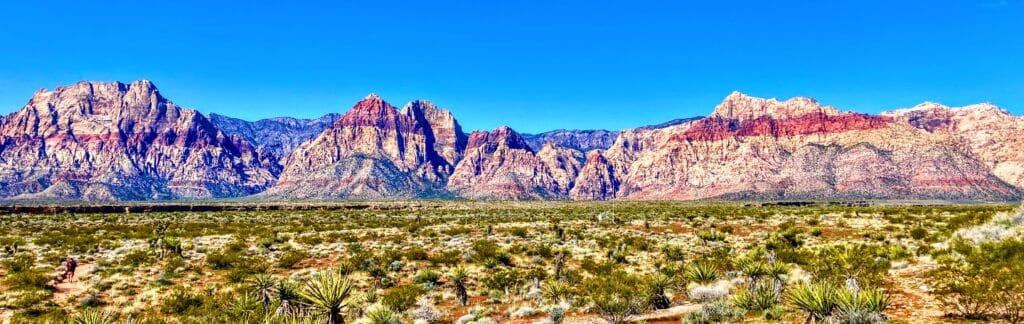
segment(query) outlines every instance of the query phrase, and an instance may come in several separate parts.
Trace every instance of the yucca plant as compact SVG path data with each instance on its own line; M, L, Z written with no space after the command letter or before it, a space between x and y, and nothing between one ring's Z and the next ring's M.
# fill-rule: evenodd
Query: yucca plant
M450 275L450 279L455 291L455 292L459 305L465 306L468 305L468 295L467 286L469 279L469 273L465 268L461 267L456 267L451 271Z
M294 314L298 309L298 303L301 298L298 291L298 287L292 282L284 280L277 281L273 290L276 299L279 304L279 314Z
M268 307L272 303L274 295L275 280L270 276L265 274L259 274L252 279L251 288L257 299L262 303L264 307Z
M748 289L752 291L757 289L759 280L768 274L767 266L765 263L758 261L750 262L741 264L740 270L748 279Z
M557 304L565 302L569 302L574 294L574 292L571 286L560 281L547 281L542 287L541 291L544 298L553 304Z
M822 284L804 284L792 288L788 291L787 298L795 307L807 314L806 322L813 323L817 323L824 320L832 314L836 307L836 293L833 287Z
M840 311L845 312L851 312L860 310L878 313L882 313L889 306L889 296L879 289L862 289L855 293L844 290L840 291L836 296L837 305Z
M734 295L732 299L732 304L737 307L753 311L765 311L777 305L779 298L771 287L766 287L762 286L752 291L747 291Z
M334 272L329 271L320 273L305 282L304 290L299 293L309 306L325 315L327 318L327 324L341 324L345 323L344 312L356 303L355 292L355 288L351 281Z
M691 282L695 282L701 284L708 284L713 282L718 279L717 272L717 268L714 264L707 262L697 262L686 270L686 278Z
M95 310L87 310L73 317L70 322L74 324L112 324L116 322L116 318L111 314L106 312Z
M370 324L401 324L401 318L400 314L388 307L379 306L372 309L366 314L365 321Z
M656 310L665 309L671 307L671 300L666 296L665 292L673 283L672 279L666 275L662 274L655 274L647 279L645 284L646 292L649 297L649 303L651 307Z
M252 318L260 315L260 310L266 308L259 299L259 298L251 294L245 293L247 294L241 294L237 296L230 302L229 307L230 305L229 313L237 318Z

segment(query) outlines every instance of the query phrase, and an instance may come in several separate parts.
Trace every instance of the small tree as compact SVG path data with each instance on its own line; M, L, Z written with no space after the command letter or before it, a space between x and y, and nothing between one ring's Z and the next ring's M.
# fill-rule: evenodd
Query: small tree
M450 274L450 279L453 286L458 303L463 306L468 305L468 296L467 285L470 279L468 271L462 267L455 267Z

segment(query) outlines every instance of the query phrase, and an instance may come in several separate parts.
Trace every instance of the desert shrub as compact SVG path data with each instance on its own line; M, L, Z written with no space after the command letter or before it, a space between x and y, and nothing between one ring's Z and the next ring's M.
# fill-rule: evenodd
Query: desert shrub
M808 267L809 272L813 274L817 280L838 284L843 283L848 279L856 279L859 283L871 286L880 286L890 267L889 251L885 247L865 244L852 244L848 245L838 245L826 247L816 251L814 259Z
M682 322L688 324L704 324L727 323L743 317L743 311L734 307L727 303L719 301L702 305L701 310L688 313L683 319Z
M493 273L482 280L482 283L485 288L502 291L505 293L515 292L526 280L525 275L521 270L513 269L503 269Z
M1 263L6 270L11 273L15 273L29 270L33 267L35 260L35 255L31 253L20 253L3 260Z
M640 278L622 271L615 271L608 274L595 276L585 280L582 284L581 292L585 295L586 300L591 304L600 317L610 323L623 323L631 316L642 311L649 298L638 292L636 287L641 287L643 283Z
M160 307L162 313L172 315L183 315L189 312L203 307L208 301L201 295L189 289L184 288L180 288L174 290L169 294L163 298Z
M430 287L440 284L441 274L434 270L430 269L426 269L419 272L414 276L413 281L420 284Z
M932 293L936 295L943 304L951 308L960 316L971 319L980 319L992 316L998 316L1010 321L1020 321L1024 315L1024 278L1019 274L1024 273L1024 241L1016 239L993 242L985 242L975 245L963 240L957 240L952 243L952 251L961 258L949 257L940 258L940 266L928 274L928 280L934 288Z
M413 261L417 261L428 260L429 257L426 251L421 247L417 246L413 246L408 248L404 251L403 256L406 260Z
M424 295L426 291L422 286L416 285L403 285L385 291L380 297L381 303L390 309L399 312L403 312L415 305L420 296Z
M428 261L435 265L455 265L461 262L463 258L463 252L456 250L444 250L432 254L428 257Z
M133 250L129 252L123 256L120 262L121 265L130 267L135 268L141 265L149 263L154 259L150 253L146 250L139 249L137 250Z
M280 268L285 269L291 269L302 260L310 258L311 256L309 253L303 250L291 249L281 254L281 255L275 264Z

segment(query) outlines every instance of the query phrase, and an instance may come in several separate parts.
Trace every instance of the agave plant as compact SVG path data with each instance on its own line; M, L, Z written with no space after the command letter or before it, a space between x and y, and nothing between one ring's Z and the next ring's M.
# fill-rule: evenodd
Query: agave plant
M456 296L458 300L459 305L466 306L468 303L468 299L467 284L469 280L469 276L468 272L465 268L461 267L455 267L451 272L450 276L451 282L454 287Z
M351 281L334 272L322 272L305 282L304 290L300 292L300 296L305 300L308 305L326 316L328 324L344 324L345 320L343 315L345 311L356 303L356 299L354 294L355 288Z
M70 322L74 324L112 324L116 322L116 320L114 316L106 312L94 310L86 310L76 316L72 318Z
M701 284L708 284L717 280L717 268L714 264L706 262L698 262L686 270L686 276L689 281Z
M807 314L806 322L812 323L816 323L824 320L832 314L836 307L836 294L835 289L830 286L819 284L808 284L796 286L788 291L787 298L795 307Z

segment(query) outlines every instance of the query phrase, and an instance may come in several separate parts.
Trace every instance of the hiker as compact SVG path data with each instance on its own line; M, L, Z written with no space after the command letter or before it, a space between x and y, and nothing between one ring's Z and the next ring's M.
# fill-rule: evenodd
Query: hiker
M77 268L77 262L73 258L69 257L66 262L65 265L66 272L65 273L65 277L69 282L73 282L76 268Z

